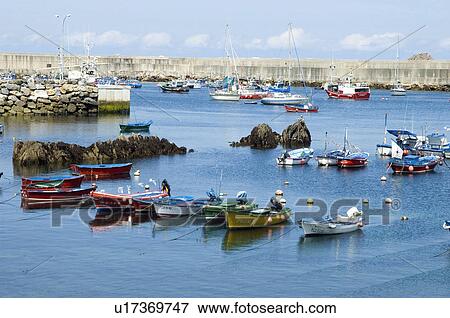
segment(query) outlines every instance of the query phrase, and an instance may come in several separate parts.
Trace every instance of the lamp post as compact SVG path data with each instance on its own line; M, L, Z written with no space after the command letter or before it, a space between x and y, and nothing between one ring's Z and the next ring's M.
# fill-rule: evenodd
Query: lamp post
M65 25L67 18L70 18L71 16L70 12L69 14L66 14L62 19L62 34L61 43L59 47L60 69L60 80L63 80L64 78L64 52L65 32ZM60 15L55 15L55 16L58 20L60 17Z

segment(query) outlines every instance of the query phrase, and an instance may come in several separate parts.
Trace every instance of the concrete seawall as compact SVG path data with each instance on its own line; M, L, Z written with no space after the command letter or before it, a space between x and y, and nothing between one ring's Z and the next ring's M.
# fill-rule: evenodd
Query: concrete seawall
M225 62L223 58L181 58L159 57L98 57L97 61L100 75L122 75L134 77L138 76L159 77L169 76L222 77L225 71ZM399 67L400 80L406 84L429 85L450 85L450 61L434 61L401 61ZM57 71L58 59L56 55L34 54L0 53L0 72L13 71L19 74L46 73ZM287 60L266 58L240 58L238 62L238 71L242 77L255 77L259 79L274 79L287 78L288 74L287 67ZM354 78L361 81L366 81L372 84L387 84L392 83L394 76L394 69L396 62L392 60L376 60L370 62L353 72ZM322 82L328 80L330 73L330 60L308 59L301 61L306 81L311 82ZM362 61L352 60L339 60L334 63L336 67L335 74L338 78L360 65ZM80 64L80 60L73 57L66 57L65 66L74 66ZM292 62L292 79L301 79L299 69L294 67L296 63Z

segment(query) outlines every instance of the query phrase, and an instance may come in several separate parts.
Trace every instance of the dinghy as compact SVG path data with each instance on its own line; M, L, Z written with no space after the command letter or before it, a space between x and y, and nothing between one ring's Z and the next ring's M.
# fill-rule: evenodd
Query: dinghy
M324 220L317 221L313 220L309 221L301 220L300 225L303 228L305 236L332 235L348 233L356 231L363 227L362 217L362 212L355 207L351 207L347 212L346 216L337 215L336 219Z
M120 131L123 132L148 132L151 125L152 125L153 121L149 120L151 121L139 122L124 124L120 124Z
M43 177L39 176L35 177L27 177L29 178L23 177L22 180L22 189L34 187L32 188L79 188L84 178L84 175L80 175L74 176L69 175L67 176L47 176Z
M117 193L119 194L108 193L101 191L96 191L91 194L94 201L96 209L101 210L101 209L116 210L134 210L136 206L138 207L140 206L134 204L134 201L145 201L145 205L150 205L155 200L168 196L168 194L164 192L158 191L145 192L129 194Z
M84 165L70 164L70 168L74 173L79 175L81 174L89 176L107 177L122 176L129 176L130 171L133 163L125 163L123 164L102 164Z
M307 164L309 160L314 157L313 156L314 150L310 148L299 148L301 149L296 149L291 151L287 151L283 152L280 156L276 158L276 161L278 165L303 165Z
M215 202L206 204L202 209L202 214L205 218L208 224L225 224L225 216L226 212L231 212L235 211L244 212L249 212L258 208L258 205L253 203L248 202L247 195L246 191L241 191L237 193L237 194L235 199L230 199L222 200L219 203Z
M443 225L443 229L445 230L449 230L450 232L450 221L445 221Z

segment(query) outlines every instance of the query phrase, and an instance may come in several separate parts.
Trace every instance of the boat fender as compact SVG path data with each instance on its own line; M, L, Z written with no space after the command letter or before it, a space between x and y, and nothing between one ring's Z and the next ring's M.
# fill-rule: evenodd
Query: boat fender
M383 182L387 180L387 177L385 176L383 176L379 179Z
M314 199L310 198L307 199L307 204L309 205L313 205L314 203Z
M386 204L390 204L394 201L390 198L385 198L385 202Z
M149 190L150 188L150 187L147 183L144 188L145 190Z
M369 204L369 199L363 199L362 202L364 204Z
M400 220L401 219L403 221L405 221L409 219L407 216L401 216Z
M335 229L336 228L336 224L330 223L329 222L328 227L331 229Z
M413 166L409 166L408 168L409 172L411 172L415 169L414 168Z
M425 168L427 170L429 170L429 166L427 164Z
M134 176L140 176L141 175L141 171L140 170L136 170L134 173Z
M357 225L359 227L363 227L364 226L363 222L358 222Z
M272 222L272 218L270 215L267 221L270 225Z

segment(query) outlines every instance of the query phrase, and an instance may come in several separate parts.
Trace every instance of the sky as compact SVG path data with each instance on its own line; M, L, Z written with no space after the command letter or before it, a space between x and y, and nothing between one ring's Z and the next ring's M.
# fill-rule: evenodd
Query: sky
M79 56L85 52L85 43L90 43L92 55L149 56L203 57L224 57L224 37L226 24L230 25L232 42L238 57L265 57L286 58L288 54L288 23L292 23L294 36L300 58L329 58L333 55L337 59L368 59L395 42L398 36L402 37L423 26L427 26L400 44L400 59L405 59L416 53L428 52L436 59L450 59L450 1L423 0L395 1L380 0L374 1L352 0L331 1L327 0L312 1L297 0L271 1L239 0L218 1L192 0L186 1L176 0L164 1L142 0L122 1L108 0L48 0L32 1L16 0L10 1L2 0L0 15L0 52L56 53L57 47L24 26L28 25L57 44L63 39L62 18L67 14L64 45L68 51ZM396 59L395 47L377 57L381 59Z

